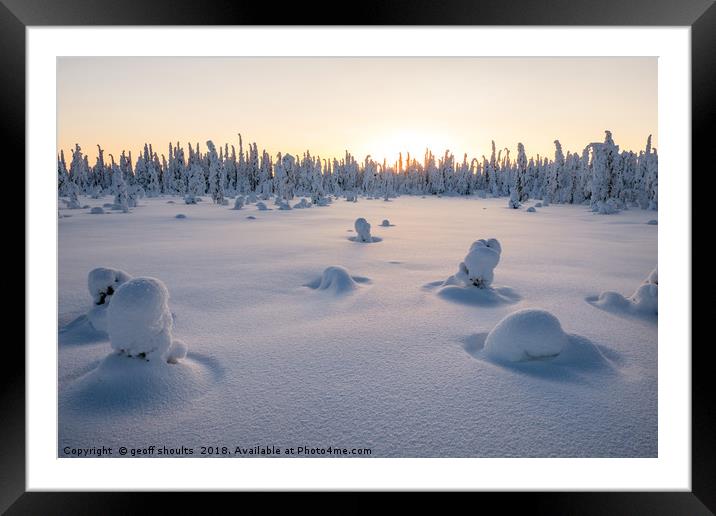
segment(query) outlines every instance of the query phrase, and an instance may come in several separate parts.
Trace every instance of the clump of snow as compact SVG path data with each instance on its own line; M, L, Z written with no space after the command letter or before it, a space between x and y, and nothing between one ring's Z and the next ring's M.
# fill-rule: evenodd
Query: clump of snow
M173 200L169 200L168 199L167 204L175 204L175 201Z
M500 321L489 333L485 342L485 352L489 357L499 361L518 362L556 357L567 347L569 342L568 335L564 332L558 319L552 314L544 310L534 309L524 309L510 314Z
M116 291L108 311L108 331L113 349L121 354L146 359L158 358L164 360L172 359L174 363L186 355L186 344L172 339L173 318L168 306L169 294L165 284L156 278L140 277L127 281Z
M371 226L365 218L361 217L355 220L354 227L357 234L356 241L363 242L372 242L372 238L370 232Z
M370 281L366 278L357 276L351 276L347 269L340 266L329 266L323 272L321 277L306 285L310 288L323 291L329 291L335 294L345 294L357 289L359 283L364 283Z
M258 201L260 202L256 202L256 208L260 211L266 211L269 209L264 202Z
M588 297L587 301L598 307L612 312L629 313L639 315L643 315L654 316L658 315L658 272L656 267L630 297L626 298L621 294L617 292L611 291L602 292L598 297Z
M185 219L188 217L185 214L181 213L180 213L176 215L175 218L180 219Z
M105 212L103 208L101 207L92 207L90 211L91 214L104 214Z
M91 270L88 274L88 289L95 305L108 305L112 296L120 286L132 278L129 274L121 270L101 267Z
M654 219L647 221L648 226L649 225L658 225L658 220Z
M130 275L124 271L101 267L93 269L88 275L88 289L93 301L93 306L87 314L87 318L91 326L96 330L103 332L107 332L107 308L113 295L122 284L131 279Z
M470 284L479 288L487 288L492 284L494 277L494 270L499 262L501 253L501 245L497 239L491 238L486 240L482 239L474 242L471 246L463 261L459 266L457 276L465 283Z
M177 364L178 362L186 357L188 351L188 347L184 341L177 339L173 339L172 344L166 355L166 361L171 364Z
M381 223L381 226L386 227L392 226L389 220L388 219L384 219Z
M251 215L250 215L246 217L247 219L251 220L255 220L256 218L255 216Z
M184 200L185 204L195 204L198 202L198 198L194 195L192 194L188 194L184 196Z
M543 203L541 202L536 202L534 206L535 208L539 208L543 207Z
M287 201L282 201L278 203L278 210L284 210L282 211L290 210L292 209L290 205Z
M240 210L243 208L244 202L244 197L242 196L237 196L235 200L233 209L236 210Z
M533 213L537 211L535 208L536 207L531 207L527 208L526 212L528 212Z
M306 198L301 198L301 200L292 207L297 209L312 208L312 204L308 202Z

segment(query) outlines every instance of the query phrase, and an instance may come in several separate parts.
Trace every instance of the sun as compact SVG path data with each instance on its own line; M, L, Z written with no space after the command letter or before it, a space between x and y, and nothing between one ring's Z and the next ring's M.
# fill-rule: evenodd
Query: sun
M373 160L380 162L384 160L391 165L397 162L402 154L402 161L406 164L408 152L411 159L416 159L422 162L426 149L430 150L437 155L442 155L446 149L450 149L450 141L446 136L437 132L432 132L408 129L401 129L393 131L387 131L366 145L371 151L371 156Z

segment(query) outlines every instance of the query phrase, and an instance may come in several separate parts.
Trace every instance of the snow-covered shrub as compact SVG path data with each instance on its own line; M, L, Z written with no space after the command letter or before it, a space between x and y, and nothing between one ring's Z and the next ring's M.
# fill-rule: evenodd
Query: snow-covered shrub
M91 214L104 214L105 212L103 208L101 207L92 207L90 211Z
M536 211L535 207L530 207L525 211L532 213L536 212Z
M131 279L130 275L124 271L106 268L95 268L88 275L88 289L93 301L93 307L88 311L87 316L90 325L95 329L103 332L107 332L107 308L114 293L122 284Z
M256 203L256 208L260 211L264 211L268 210L268 209L264 202L259 201L259 202Z
M523 309L508 315L497 324L489 333L485 341L485 351L488 356L498 361L513 362L518 362L543 359L558 356L569 344L569 337L563 330L559 321L554 315L544 310L534 309Z
M236 210L240 210L243 208L244 202L244 197L242 196L237 196L235 200L233 209Z
M384 219L381 223L381 226L386 227L392 226L389 220L388 219Z
M306 198L301 198L301 200L293 206L293 208L300 209L311 208L312 204L308 202Z
M307 285L309 287L318 290L322 290L329 291L335 294L342 294L347 293L358 288L358 284L346 269L340 266L332 266L325 269L319 279Z
M368 223L366 219L361 217L355 220L354 227L357 235L356 237L356 241L363 242L372 242L372 239L370 231L371 227L370 223Z
M129 274L122 270L100 267L90 271L88 275L88 289L95 305L102 305L109 304L111 297L122 284L128 281L132 278Z
M593 207L593 211L597 213L606 215L619 213L620 209L620 206L617 200L610 198L605 201L596 201Z
M186 194L184 197L184 203L188 205L197 203L197 199L195 195L191 194Z
M598 296L587 298L587 301L601 308L611 311L631 313L643 315L658 315L658 273L656 267L629 298L625 298L622 294L612 291L603 292Z
M117 289L108 310L108 331L113 349L118 353L149 360L156 358L167 361L175 362L186 355L186 345L180 341L174 341L172 337L173 319L168 305L169 293L164 283L157 279L148 277L138 277L130 280Z
M258 201L258 198L256 194L252 192L246 196L246 204L255 203Z
M534 206L535 208L539 208L543 207L543 203L541 202L536 202Z
M278 210L290 210L292 209L290 205L287 201L281 201L278 206Z
M175 218L180 219L185 219L188 217L185 214L181 213L180 213L176 215Z
M498 240L494 238L484 239L473 242L466 255L463 261L459 264L457 273L449 278L445 283L447 285L452 285L473 286L484 289L490 287L494 278L494 269L499 262L501 253L501 246Z

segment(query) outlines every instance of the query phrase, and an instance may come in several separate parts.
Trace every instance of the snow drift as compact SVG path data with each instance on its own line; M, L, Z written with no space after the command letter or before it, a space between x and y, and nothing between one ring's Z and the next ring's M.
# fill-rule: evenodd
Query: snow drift
M599 296L590 296L585 299L594 306L611 312L647 316L658 316L658 272L656 267L647 277L644 281L630 297L626 298L621 294L617 292L611 291L602 292Z
M367 278L359 276L351 276L346 268L339 266L330 266L325 269L320 277L313 281L304 285L315 290L326 291L338 295L350 293L358 288L360 283L367 283L371 280Z
M516 362L556 357L568 346L568 336L563 330L559 321L555 316L545 310L533 309L523 309L510 314L500 321L489 333L485 342L485 351L488 356L498 361Z

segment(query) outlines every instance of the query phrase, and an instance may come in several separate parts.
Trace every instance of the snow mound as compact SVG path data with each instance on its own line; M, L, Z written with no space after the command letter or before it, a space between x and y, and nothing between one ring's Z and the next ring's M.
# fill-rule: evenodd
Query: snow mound
M392 226L392 225L388 219L384 219L381 223L381 226L384 227L388 227Z
M233 210L240 210L243 208L244 202L244 197L242 196L237 196L235 200Z
M563 330L559 321L553 314L544 310L534 309L523 309L510 314L500 321L489 333L485 342L485 352L487 356L498 361L517 362L532 360L537 360L556 357L568 346L568 336Z
M370 232L371 226L366 219L361 217L355 220L354 227L357 234L357 240L363 242L371 242L372 240Z
M494 238L476 240L470 247L468 253L458 267L458 272L452 278L454 283L461 283L467 286L471 285L480 288L487 288L492 284L494 277L494 270L499 262L501 253L501 245L498 240Z
M132 359L124 355L111 354L100 361L95 368L73 380L65 387L60 402L62 406L74 411L110 415L141 410L151 409L153 413L165 410L174 410L187 401L203 395L218 381L222 374L222 368L210 359L197 355L192 355L177 363L168 363L164 361L149 361Z
M537 211L535 208L536 207L531 207L527 208L526 212L528 212L533 213Z
M113 203L104 203L102 208L113 209L114 205Z
M105 212L103 208L101 207L92 207L90 211L90 214L104 214Z
M658 225L658 220L654 219L647 221L648 226L649 225Z
M490 306L516 302L522 297L509 287L493 288L492 284L494 279L494 269L499 262L501 254L501 244L496 238L477 240L471 245L465 258L458 266L458 272L443 281L438 281L427 284L424 288L429 289L440 287L438 295L450 301L471 305Z
M265 211L269 210L269 209L264 202L258 201L260 202L256 202L256 208L260 211Z
M95 305L108 305L113 295L120 286L132 278L129 274L121 270L101 267L91 270L88 274L88 289Z
M611 312L645 316L658 316L658 271L656 267L630 297L626 298L621 294L617 292L611 291L602 292L599 296L591 296L586 298L587 302L597 307Z
M184 200L185 204L189 205L190 204L197 204L197 203L199 199L195 196L192 194L188 194L184 196Z
M256 220L256 217L252 215L250 215L246 217L247 219L252 220Z
M339 266L330 266L323 271L321 277L305 285L306 286L315 290L328 291L337 295L349 293L355 290L359 287L359 283L365 283L369 282L368 278L357 276L351 276L346 268Z
M382 240L381 238L372 236L370 232L371 225L367 221L365 218L360 217L355 221L354 225L356 236L350 237L348 238L350 241L362 243L370 243L379 242Z
M249 193L246 197L246 204L256 203L258 200L258 198L256 194L252 192L253 193Z
M539 208L543 207L543 203L541 202L536 202L534 206L535 208Z
M301 198L301 199L298 203L294 204L293 208L300 209L311 208L312 204L308 202L306 198Z
M277 203L278 205L278 210L284 211L293 209L287 201L281 201Z
M179 341L173 341L172 336L173 318L168 306L169 294L165 285L158 279L146 277L139 277L124 283L115 293L107 314L108 330L112 348L119 353L148 360L157 357L165 361L169 358L177 359L186 355L186 345Z
M180 213L176 215L175 218L180 219L185 219L188 217L184 214Z
M94 305L87 314L87 319L92 327L96 330L102 332L107 332L107 308L113 295L120 286L132 278L129 274L121 270L100 267L94 269L89 272L87 281L88 289L93 301Z

